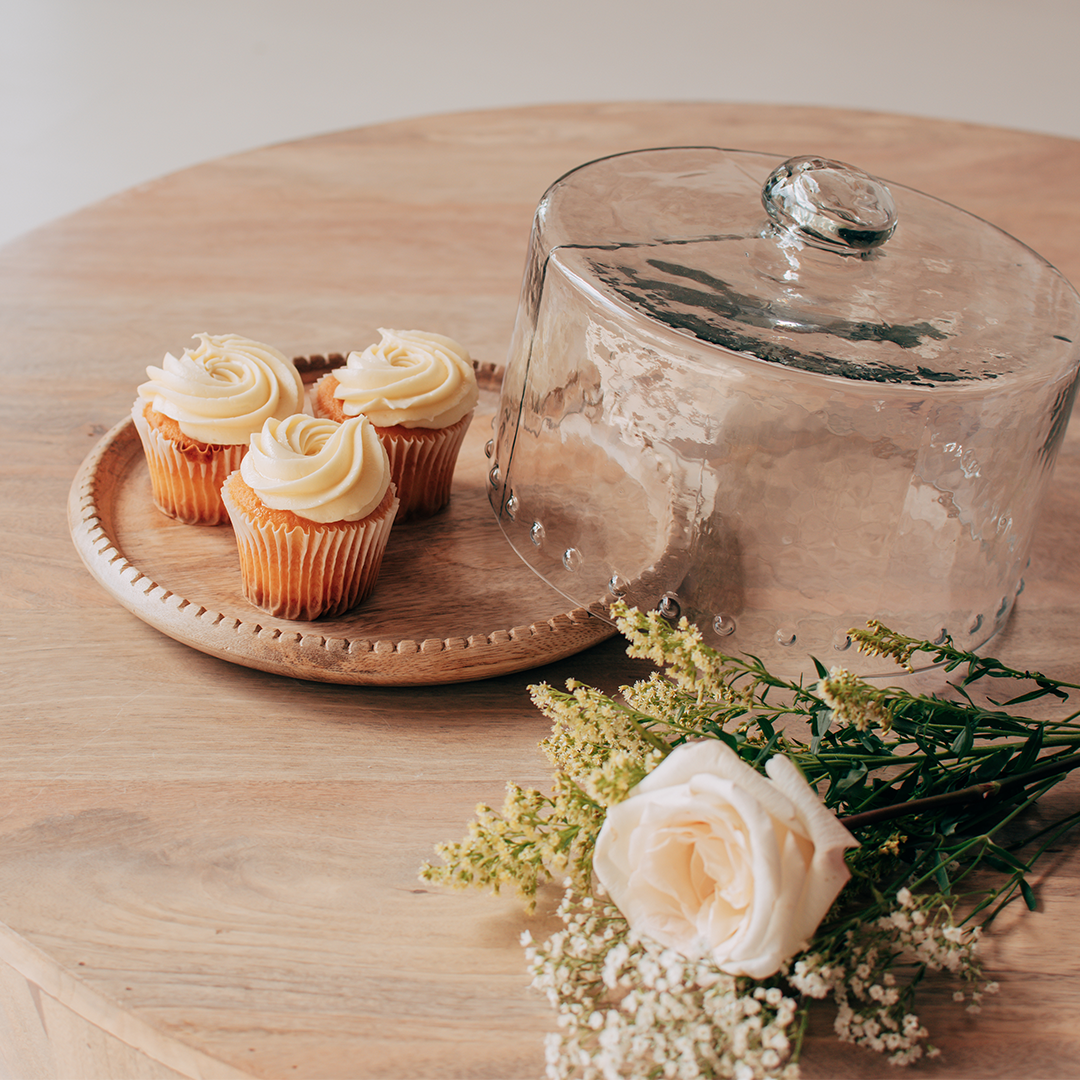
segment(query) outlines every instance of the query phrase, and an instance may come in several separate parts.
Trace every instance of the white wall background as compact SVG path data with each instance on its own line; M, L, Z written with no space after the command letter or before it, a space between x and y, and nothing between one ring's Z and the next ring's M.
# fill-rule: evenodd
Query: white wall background
M573 100L728 100L848 106L1002 125L1080 138L1080 0L545 0L528 4L519 0L0 0L0 242L126 187L212 157L335 129L428 113Z

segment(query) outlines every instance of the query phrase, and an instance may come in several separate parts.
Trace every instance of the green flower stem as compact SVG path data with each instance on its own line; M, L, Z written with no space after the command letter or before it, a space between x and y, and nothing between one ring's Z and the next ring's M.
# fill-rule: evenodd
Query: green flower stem
M998 832L1028 807L1037 801L1051 785L1046 785L1019 804L990 830L967 838L955 847L942 846L935 849L940 854L947 855L950 861L958 861L969 852L979 849L977 855L962 877L973 870L980 856L992 842L993 835ZM913 890L936 875L936 868L911 881L909 888ZM1032 867L1030 863L1025 867L1010 876L1010 881L1014 881Z
M840 819L841 823L850 830L899 817L904 817L950 806L967 804L996 795L1010 793L1043 779L1063 775L1080 766L1080 754L1050 762L1021 774L1002 780L996 780L970 786L956 791L943 793L888 806L880 807Z
M797 1014L797 1024L791 1040L790 1062L797 1063L800 1059L804 1041L809 1022L809 1006L804 1002Z
M1055 822L1028 836L1022 841L1010 846L1010 850L1018 850L1029 846L1042 837L1047 836L1046 840L1038 849L1036 857L1040 856L1066 832L1080 823L1080 810L1065 818Z
M856 913L826 927L820 927L817 936L819 943L826 938L839 938L844 931L888 911L892 905L892 898L900 886L905 883L913 891L934 878L942 859L950 862L959 860L970 853L974 853L974 858L962 874L951 882L952 888L975 869L981 856L993 841L993 836L1031 804L1037 801L1050 785L1046 785L1015 808L991 830L967 838L955 847L939 847L928 849L894 881L875 891L877 902L863 907ZM967 917L968 921L1003 893L1007 893L999 907L1003 906L1019 886L1020 879L1030 869L1052 840L1048 840L1022 868L1015 871L1002 886L988 892L978 892L984 898ZM933 858L933 865L927 872L919 873L920 867ZM1080 813L1073 816L1080 822Z
M1046 850L1068 831L1080 823L1080 811L1030 836L1020 846L1027 846L1037 838L1046 834L1050 834L1025 863L1025 874L1045 854ZM1000 900L983 922L983 926L988 926L1013 897L1020 886L1021 873L1017 873L1008 881L983 899L970 913L969 920L1000 898Z

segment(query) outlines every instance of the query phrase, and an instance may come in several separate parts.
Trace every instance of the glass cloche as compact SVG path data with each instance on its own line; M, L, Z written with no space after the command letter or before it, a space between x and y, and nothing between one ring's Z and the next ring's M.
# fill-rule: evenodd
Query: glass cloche
M1080 359L1080 297L1051 265L1011 236L951 205L836 162L697 146L624 153L582 165L552 185L538 205L491 449L490 498L506 537L524 561L567 598L603 616L614 599L693 621L725 653L753 653L788 675L814 671L810 656L871 675L882 666L851 649L847 631L874 616L897 630L934 641L947 632L961 648L978 648L1003 625L1022 586L1033 530L1072 408Z

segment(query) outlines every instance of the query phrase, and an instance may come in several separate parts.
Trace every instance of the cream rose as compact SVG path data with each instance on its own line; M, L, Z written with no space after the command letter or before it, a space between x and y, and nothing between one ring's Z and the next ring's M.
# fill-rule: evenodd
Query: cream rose
M807 942L849 877L843 852L858 843L822 803L790 759L776 755L766 763L767 778L759 774L719 740L704 740L680 745L620 803L610 807L596 844L593 866L598 879L633 928L690 958L709 956L724 972L761 979L774 973Z

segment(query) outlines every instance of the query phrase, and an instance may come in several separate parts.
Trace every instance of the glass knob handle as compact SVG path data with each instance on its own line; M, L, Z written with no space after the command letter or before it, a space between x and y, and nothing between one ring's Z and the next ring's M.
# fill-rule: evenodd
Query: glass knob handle
M785 231L795 233L809 242L836 250L862 252L883 244L892 236L897 224L896 208L891 193L882 182L858 169L843 163L812 156L800 156L787 160L772 172L762 188L762 202L771 219Z

